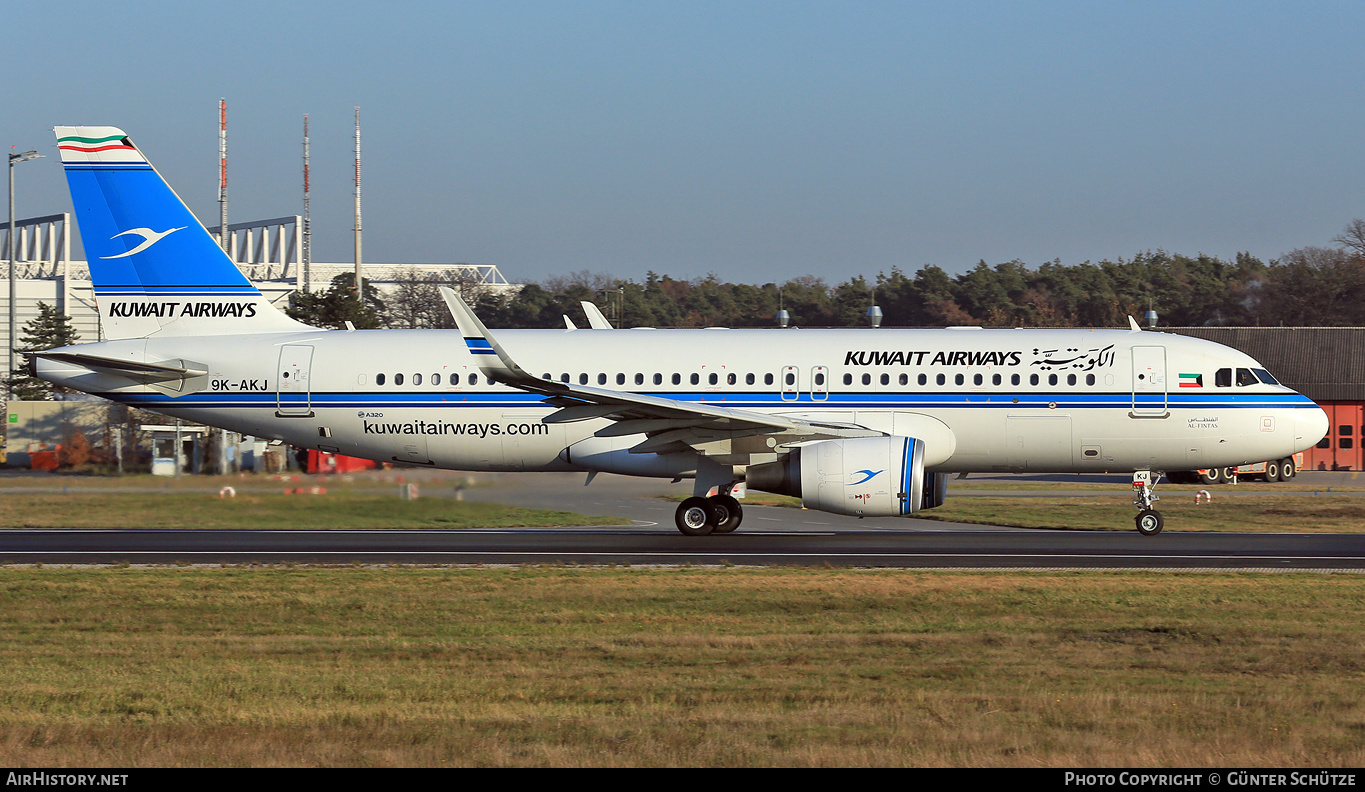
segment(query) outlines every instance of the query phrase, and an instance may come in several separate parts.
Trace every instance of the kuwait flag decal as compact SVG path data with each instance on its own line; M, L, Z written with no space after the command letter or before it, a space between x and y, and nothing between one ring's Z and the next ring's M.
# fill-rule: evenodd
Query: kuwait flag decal
M1179 373L1179 387L1184 388L1203 388L1202 374L1187 373Z

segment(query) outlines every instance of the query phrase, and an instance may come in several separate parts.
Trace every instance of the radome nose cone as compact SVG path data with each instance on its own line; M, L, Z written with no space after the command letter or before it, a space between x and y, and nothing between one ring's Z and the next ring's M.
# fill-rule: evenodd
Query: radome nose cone
M1296 450L1306 450L1316 445L1327 433L1329 429L1329 419L1325 411L1320 408L1296 410L1295 433L1295 444Z

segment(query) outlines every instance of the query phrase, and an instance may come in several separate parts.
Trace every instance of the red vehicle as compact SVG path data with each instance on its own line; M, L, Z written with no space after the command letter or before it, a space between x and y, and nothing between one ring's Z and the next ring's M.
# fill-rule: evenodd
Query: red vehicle
M1292 480L1304 463L1304 452L1300 452L1285 459L1226 468L1168 472L1167 477L1171 483L1184 484L1216 484L1227 483L1234 478L1261 480L1272 483Z

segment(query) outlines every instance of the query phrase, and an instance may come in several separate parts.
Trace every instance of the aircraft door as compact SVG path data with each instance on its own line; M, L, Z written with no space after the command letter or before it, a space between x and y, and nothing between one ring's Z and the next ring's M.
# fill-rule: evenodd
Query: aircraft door
M1169 414L1167 408L1167 388L1165 348L1161 346L1134 346L1132 350L1132 384L1133 388L1132 415L1136 417L1165 417Z
M822 401L827 399L829 394L829 377L828 368L824 366L817 366L812 369L812 376L811 393L812 399Z
M311 405L310 373L313 350L312 345L283 345L281 349L277 373L277 417L312 417Z
M781 378L781 399L785 401L796 401L799 397L799 379L797 366L787 366L782 369Z

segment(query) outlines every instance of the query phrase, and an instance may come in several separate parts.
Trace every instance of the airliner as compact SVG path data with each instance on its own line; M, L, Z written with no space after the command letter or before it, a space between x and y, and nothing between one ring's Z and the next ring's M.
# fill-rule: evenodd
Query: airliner
M950 475L971 472L1082 473L1133 472L1137 531L1154 536L1164 527L1153 490L1164 471L1222 467L1287 458L1316 444L1327 430L1327 416L1314 402L1276 381L1257 360L1209 341L1141 330L1131 318L1127 329L614 329L592 308L589 328L490 331L453 290L442 291L459 330L326 330L302 324L276 309L247 279L121 129L97 126L61 126L54 129L87 256L105 340L30 354L30 370L43 380L165 415L302 447L388 462L466 471L580 471L693 480L693 493L676 508L676 527L687 536L730 533L743 521L740 501L751 489L796 496L806 508L857 516L906 516L943 504Z

